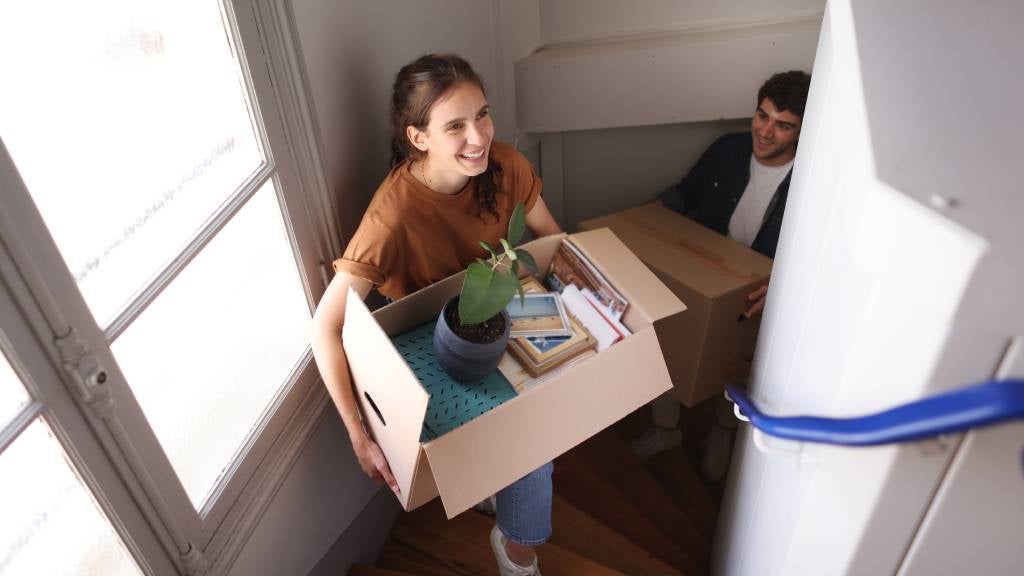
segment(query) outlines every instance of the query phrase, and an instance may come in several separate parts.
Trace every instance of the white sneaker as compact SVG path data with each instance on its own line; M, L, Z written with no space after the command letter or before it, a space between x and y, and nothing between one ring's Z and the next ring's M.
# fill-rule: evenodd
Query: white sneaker
M473 506L472 509L492 517L496 515L496 495L492 495Z
M700 473L703 479L709 482L716 482L722 479L728 470L729 460L732 444L732 434L727 430L716 424L701 446L701 456Z
M531 566L522 566L514 562L509 558L505 549L505 543L506 539L499 529L497 525L492 528L490 535L490 543L496 559L500 576L541 576L536 557Z
M657 454L681 445L681 428L675 428L669 429L657 427L652 427L646 431L638 438L634 440L630 443L630 448L633 454L643 461L647 460Z

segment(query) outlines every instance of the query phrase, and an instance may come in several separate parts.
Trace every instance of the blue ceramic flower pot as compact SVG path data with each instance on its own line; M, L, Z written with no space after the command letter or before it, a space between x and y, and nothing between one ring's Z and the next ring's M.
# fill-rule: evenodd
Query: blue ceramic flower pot
M440 312L434 331L433 346L437 362L448 375L457 380L468 383L480 380L496 369L506 349L511 323L507 312L501 311L505 318L505 326L503 335L495 341L487 343L476 343L465 339L454 333L445 318L445 310L451 306L458 306L458 295L447 302Z

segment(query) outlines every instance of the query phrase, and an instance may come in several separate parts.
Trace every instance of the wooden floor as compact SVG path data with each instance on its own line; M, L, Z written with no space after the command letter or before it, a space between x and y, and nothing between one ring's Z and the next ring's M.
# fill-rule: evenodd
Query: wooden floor
M553 534L550 541L536 549L544 576L614 576L702 575L707 573L711 541L717 516L716 486L707 487L699 477L692 464L697 448L693 442L661 454L644 464L633 458L626 441L640 432L647 415L636 413L556 460L553 480L555 491L552 514ZM447 521L439 500L434 501L400 517L374 566L355 565L348 571L349 576L440 576L499 575L488 538L495 519L471 510ZM688 420L691 427L705 424L699 415ZM683 428L688 438L703 433Z

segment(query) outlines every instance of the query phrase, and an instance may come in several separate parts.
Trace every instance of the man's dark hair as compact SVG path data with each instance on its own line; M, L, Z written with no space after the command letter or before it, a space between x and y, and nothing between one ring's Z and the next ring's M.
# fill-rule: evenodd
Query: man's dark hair
M802 118L804 114L805 107L811 76L802 71L794 70L775 74L769 78L761 87L758 92L757 101L757 106L766 98L770 99L779 111L788 111Z

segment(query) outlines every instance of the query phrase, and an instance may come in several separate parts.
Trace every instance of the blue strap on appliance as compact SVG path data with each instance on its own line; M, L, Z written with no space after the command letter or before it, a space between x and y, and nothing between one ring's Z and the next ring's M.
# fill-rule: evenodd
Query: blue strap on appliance
M989 381L926 398L871 415L853 418L829 418L809 416L778 417L763 414L744 391L733 385L725 386L729 397L753 426L768 435L797 441L853 446L868 446L911 441L1024 418L1024 379Z

